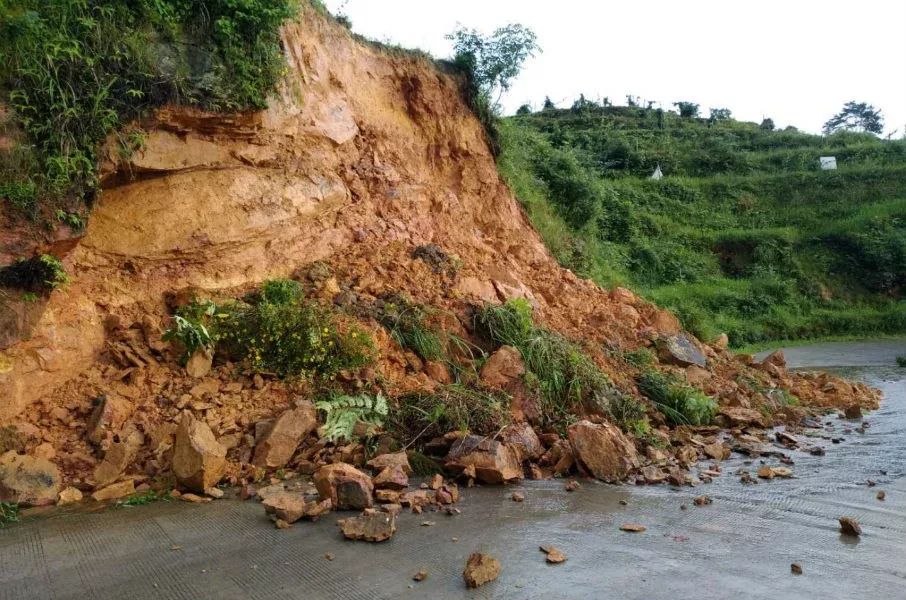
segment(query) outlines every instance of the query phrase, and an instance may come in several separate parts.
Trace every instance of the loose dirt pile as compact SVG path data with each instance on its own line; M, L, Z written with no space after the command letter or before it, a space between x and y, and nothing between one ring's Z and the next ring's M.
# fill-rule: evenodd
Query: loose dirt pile
M618 355L643 347L658 348L662 366L718 400L720 424L744 436L746 427L764 428L774 420L797 422L812 407L877 407L877 392L832 376L788 373L779 354L757 365L726 350L722 342L707 345L682 332L676 318L621 288L608 292L556 265L499 177L480 125L462 100L458 81L429 61L361 44L341 27L307 10L299 22L284 28L289 71L282 94L267 111L226 117L172 107L142 125L148 132L146 148L127 159L112 156L103 173L105 189L83 238L47 247L61 255L73 281L36 307L13 293L4 302L5 348L0 355L0 421L5 465L27 453L35 473L59 470L61 475L30 479L35 486L71 487L106 499L176 485L200 499L222 481L242 485L295 473L322 476L331 464L355 470L390 448L331 444L321 438L309 387L218 360L210 371L179 366L179 351L160 339L175 306L187 297L237 297L269 278L294 276L304 282L311 297L339 306L370 303L387 294L401 294L444 315L443 328L477 344L471 320L475 306L526 298L540 324L578 343L621 391L637 396L634 367ZM448 471L464 480L491 483L580 472L610 482L638 476L647 481L691 482L687 468L704 455L718 461L728 451L717 438L717 428L655 428L655 443L640 443L595 414L562 431L535 431L520 406L512 407L513 424L493 437L454 433L433 441L433 452ZM373 336L379 356L371 372L350 374L349 385L368 385L378 377L390 397L445 385L451 374L399 347L375 320L360 316L360 326ZM315 497L269 505L283 524L342 506L368 509L373 495L390 499L403 488L399 468L371 476L339 473L345 484L322 483ZM520 371L511 349L486 348L498 370L482 369L482 383L506 391ZM392 526L384 511L372 511L343 527L362 539L382 537ZM426 495L441 503L454 493L441 487ZM30 489L6 494L13 501L37 495ZM790 406L781 390L795 395L801 404ZM23 241L3 239L5 252Z

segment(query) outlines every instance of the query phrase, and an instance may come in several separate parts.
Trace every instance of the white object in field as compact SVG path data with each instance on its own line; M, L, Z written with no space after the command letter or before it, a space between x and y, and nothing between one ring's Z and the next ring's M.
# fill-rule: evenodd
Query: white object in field
M819 158L820 168L823 170L836 170L837 168L836 157L832 156L823 156Z
M659 163L651 176L650 175L650 179L655 180L659 180L663 177L663 173L662 172Z

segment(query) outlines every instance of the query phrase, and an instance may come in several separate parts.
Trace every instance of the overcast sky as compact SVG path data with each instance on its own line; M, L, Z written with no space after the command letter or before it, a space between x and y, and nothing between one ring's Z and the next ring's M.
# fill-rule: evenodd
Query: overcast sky
M678 99L700 103L705 116L709 107L729 107L737 118L754 121L770 116L778 126L792 125L814 132L849 99L867 102L882 110L888 134L895 129L899 138L906 127L906 0L763 0L744 2L740 0L598 0L327 0L331 12L342 12L351 19L354 31L375 39L423 49L440 58L451 55L450 43L443 36L460 24L490 33L496 27L516 21L535 30L544 53L530 60L502 103L508 115L525 101L539 108L546 94L560 107L568 107L581 92L591 99L606 97L622 105L627 94L658 102L667 109Z

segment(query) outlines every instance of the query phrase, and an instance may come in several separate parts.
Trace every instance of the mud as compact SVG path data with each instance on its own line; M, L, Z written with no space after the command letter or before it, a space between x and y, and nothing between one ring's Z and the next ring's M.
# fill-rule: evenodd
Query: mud
M223 500L202 506L172 503L34 519L0 532L0 598L396 598L400 597L473 598L819 598L901 598L906 581L906 372L899 367L845 368L842 373L880 387L887 398L880 409L864 417L870 425L861 435L852 423L832 414L822 419L843 442L814 438L826 451L825 457L791 451L793 478L743 485L734 473L740 468L755 471L761 462L736 455L722 465L723 475L698 488L612 486L586 481L573 493L564 492L562 481L530 482L516 486L475 488L464 492L460 516L402 514L393 540L379 544L344 541L335 523L342 514L283 530L273 528L258 503ZM467 558L475 550L493 555L503 563L499 579L477 590L465 590L461 574ZM858 519L864 532L860 538L841 537L836 519L845 515ZM788 354L799 364L815 364L831 350L818 346ZM880 363L879 350L850 345L849 362ZM563 564L547 564L539 545L554 545L569 558ZM618 527L629 522L645 525L644 533L624 533ZM714 503L694 506L693 499L706 493ZM430 576L415 583L411 575L424 569ZM521 504L510 500L514 490L525 494ZM791 563L801 564L803 575L791 574ZM887 492L884 502L876 498L879 489Z

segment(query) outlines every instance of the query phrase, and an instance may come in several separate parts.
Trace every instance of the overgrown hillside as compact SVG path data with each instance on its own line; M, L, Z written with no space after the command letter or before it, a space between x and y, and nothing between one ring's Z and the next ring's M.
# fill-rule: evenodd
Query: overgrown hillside
M772 124L680 117L677 113L637 107L604 107L580 102L569 110L549 109L506 119L501 125L501 170L560 263L605 285L624 284L677 313L686 327L705 340L726 332L735 346L780 339L906 332L906 304L900 299L906 279L906 140L885 141L868 134L838 133L828 137L805 134L790 128L777 132ZM838 171L820 171L818 156L837 156ZM665 178L649 179L659 164Z

